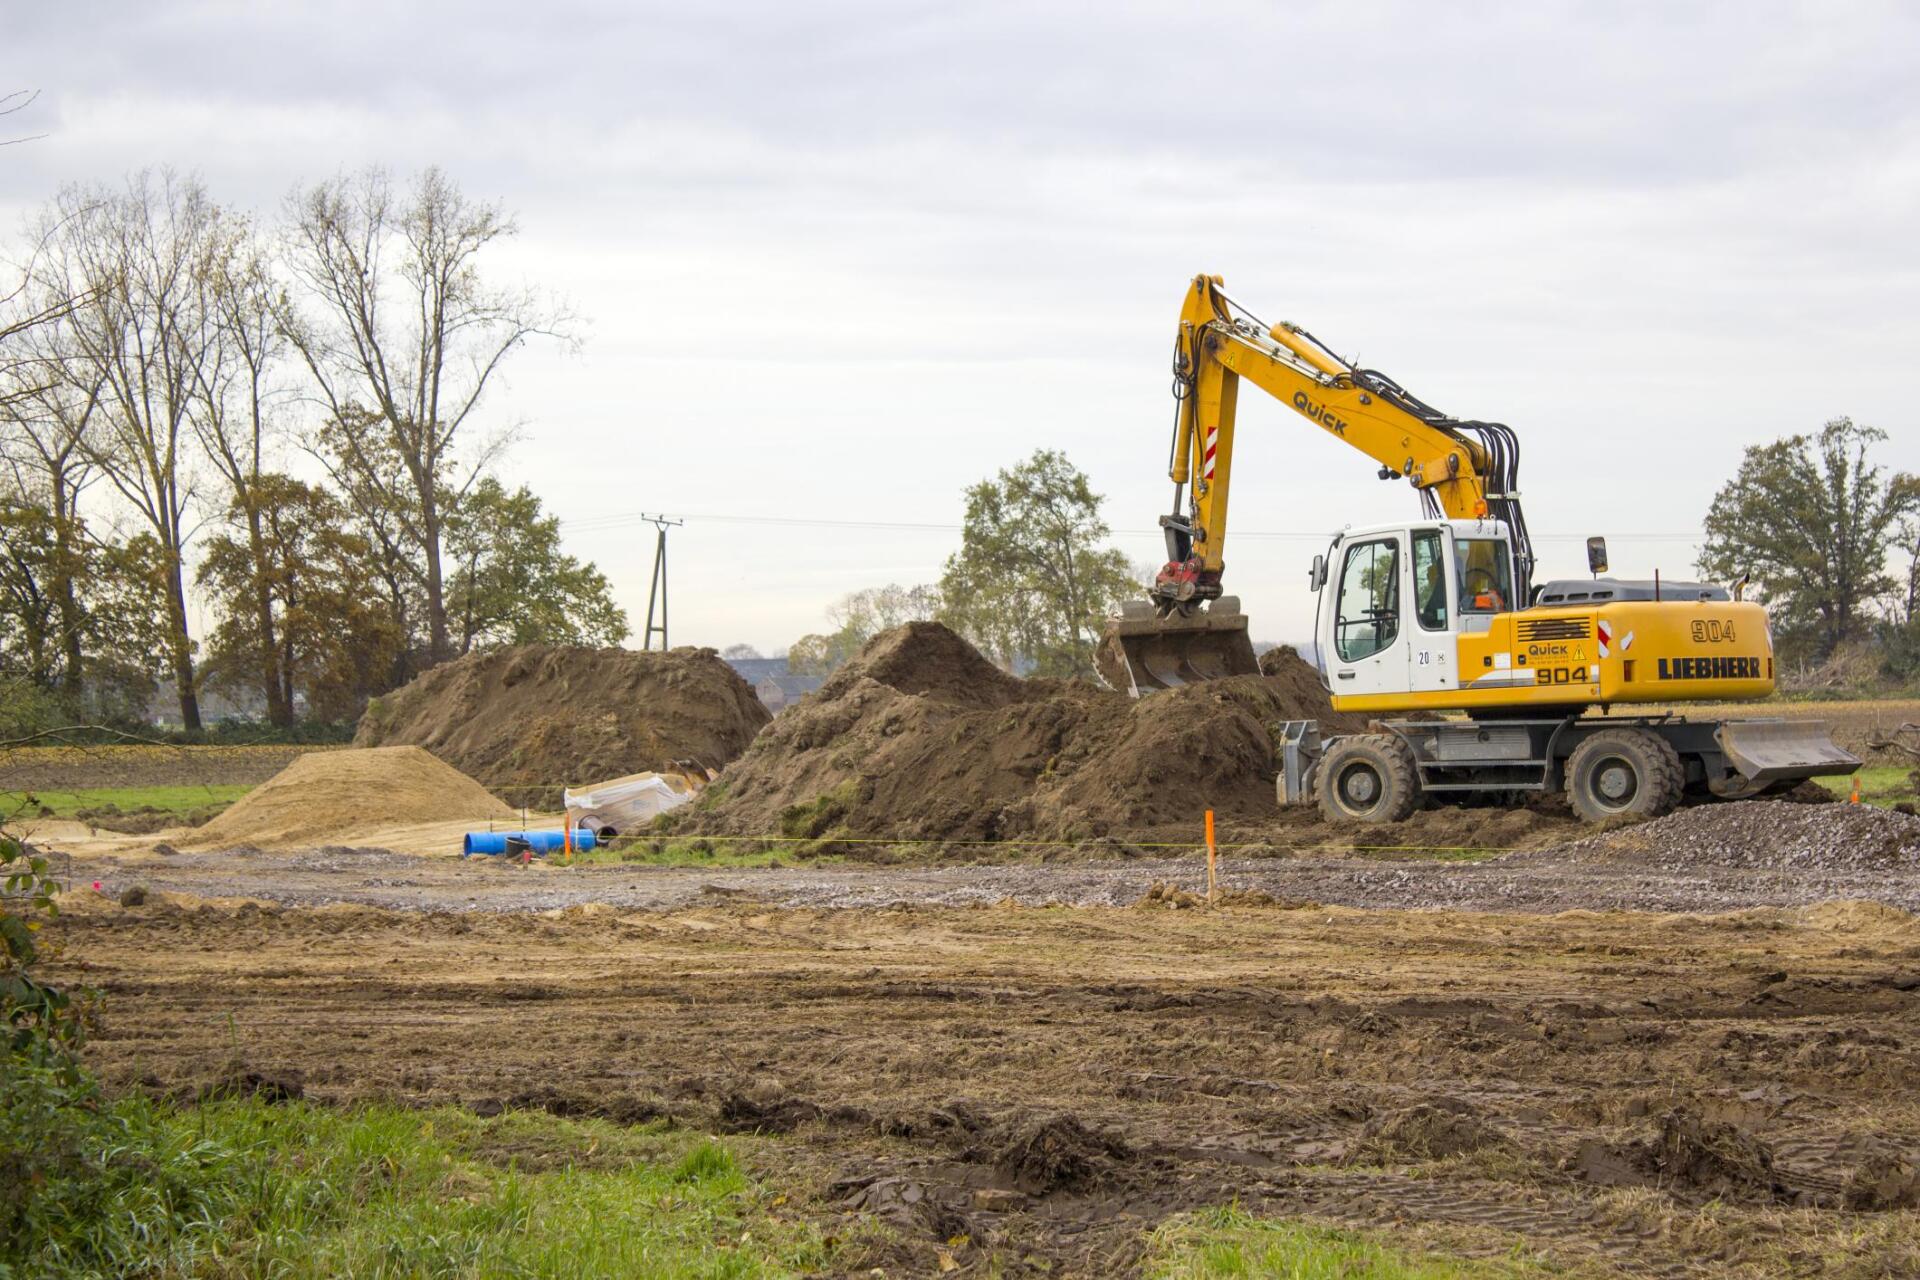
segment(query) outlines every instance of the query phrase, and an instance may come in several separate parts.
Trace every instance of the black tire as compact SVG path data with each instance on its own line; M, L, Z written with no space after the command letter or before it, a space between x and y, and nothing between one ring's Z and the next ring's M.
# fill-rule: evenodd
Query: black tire
M1648 729L1627 728L1600 731L1583 740L1568 758L1565 789L1573 807L1586 821L1597 822L1621 817L1644 818L1657 817L1675 810L1684 791L1685 773L1677 751L1670 742Z
M1422 799L1412 750L1399 738L1391 734L1366 734L1336 739L1319 762L1316 786L1320 808L1328 820L1344 822L1388 823L1404 820L1420 807Z

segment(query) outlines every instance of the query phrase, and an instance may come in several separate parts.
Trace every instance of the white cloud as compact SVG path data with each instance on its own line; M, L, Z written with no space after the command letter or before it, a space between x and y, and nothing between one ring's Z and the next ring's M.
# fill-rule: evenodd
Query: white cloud
M1920 471L1906 375L1919 334L1920 264L1910 241L1920 207L1920 31L1907 5L1294 5L975 5L447 5L292 8L235 4L45 10L16 26L8 75L43 88L44 141L0 152L0 199L17 218L60 184L164 162L202 171L218 193L269 212L292 183L368 163L445 165L469 190L520 211L524 234L499 266L562 289L593 322L584 354L527 353L491 407L497 420L529 423L512 468L577 525L571 541L609 571L638 624L650 570L651 530L603 518L639 509L942 523L959 520L961 487L1039 446L1062 447L1095 478L1134 558L1157 557L1172 314L1191 273L1216 270L1256 310L1302 323L1452 412L1509 421L1526 443L1525 490L1550 563L1573 567L1586 532L1680 535L1616 543L1618 567L1688 571L1690 531L1742 446L1846 412L1891 431L1890 461ZM834 595L885 581L930 581L954 538L943 533L696 522L675 534L675 638L774 647L817 625ZM1413 511L1411 497L1274 405L1247 396L1234 509L1239 530L1311 534ZM1240 537L1228 573L1266 636L1303 635L1308 607L1300 573L1313 539Z

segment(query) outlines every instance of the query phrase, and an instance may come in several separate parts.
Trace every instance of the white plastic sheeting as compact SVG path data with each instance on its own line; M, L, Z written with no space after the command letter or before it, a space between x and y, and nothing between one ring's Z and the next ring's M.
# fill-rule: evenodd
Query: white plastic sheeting
M597 833L609 828L621 833L639 831L655 817L692 800L695 794L694 786L684 777L643 772L577 789L568 788L563 792L568 824L576 828L585 827Z

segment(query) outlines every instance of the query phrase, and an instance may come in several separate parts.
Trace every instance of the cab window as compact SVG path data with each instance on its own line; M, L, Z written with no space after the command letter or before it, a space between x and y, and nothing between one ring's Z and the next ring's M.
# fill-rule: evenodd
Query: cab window
M1385 650L1397 640L1399 613L1398 543L1394 538L1356 543L1347 548L1343 563L1336 619L1335 647L1341 660L1354 662Z
M1510 559L1506 542L1497 539L1455 538L1455 560L1459 610L1463 614L1494 614L1517 607L1513 597Z
M1417 617L1423 630L1444 631L1448 626L1448 595L1440 533L1436 530L1417 530L1412 533L1413 587Z

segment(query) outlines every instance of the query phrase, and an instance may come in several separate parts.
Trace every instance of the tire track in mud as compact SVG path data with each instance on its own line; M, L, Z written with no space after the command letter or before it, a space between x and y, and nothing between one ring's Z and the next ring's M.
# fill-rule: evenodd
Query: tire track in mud
M1640 1275L1769 1274L1793 1251L1844 1260L1856 1272L1899 1274L1920 1228L1902 1157L1920 1147L1920 925L1894 912L1838 907L1715 918L1256 910L776 910L737 903L672 914L446 915L356 909L195 908L160 903L136 910L81 904L57 925L72 974L109 994L94 1061L116 1083L187 1093L243 1072L332 1102L374 1097L493 1110L516 1106L779 1135L764 1170L830 1224L845 1215L892 1224L896 1242L874 1262L896 1275L931 1272L946 1239L968 1236L955 1258L971 1271L1038 1258L1063 1275L1119 1275L1137 1264L1147 1229L1171 1212L1228 1202L1497 1254L1519 1243L1552 1259Z

